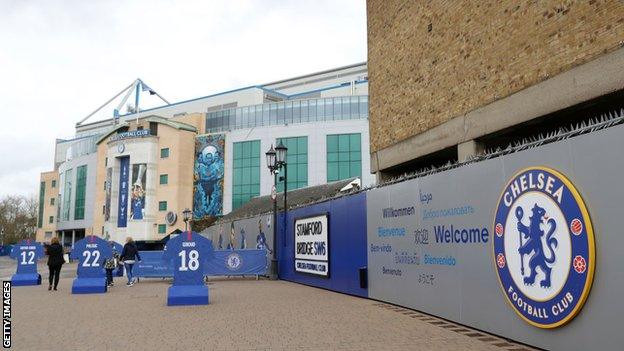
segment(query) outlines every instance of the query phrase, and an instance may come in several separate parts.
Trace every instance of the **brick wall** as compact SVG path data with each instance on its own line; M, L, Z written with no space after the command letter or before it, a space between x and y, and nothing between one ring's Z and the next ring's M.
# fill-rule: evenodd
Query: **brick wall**
M368 61L370 85L370 125L371 153L382 149L480 107L549 78L618 48L624 40L624 2L619 0L557 1L423 1L367 0L368 28Z

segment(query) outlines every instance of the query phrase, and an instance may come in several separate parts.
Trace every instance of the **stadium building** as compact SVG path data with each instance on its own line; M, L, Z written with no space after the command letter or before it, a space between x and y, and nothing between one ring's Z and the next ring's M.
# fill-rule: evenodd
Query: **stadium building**
M159 240L170 234L184 229L183 212L186 208L193 210L193 219L222 216L241 206L255 196L270 195L274 180L267 167L264 152L281 142L287 147L287 188L291 190L355 177L359 178L362 186L371 185L375 178L370 172L368 113L368 76L366 62L261 85L256 85L122 115L116 109L113 118L91 122L84 120L77 124L74 138L57 140L53 171L42 173L40 195L45 205L39 209L37 240L45 242L56 232L67 247L86 235L94 234L122 242L127 235L139 240ZM140 93L158 94L138 79L126 89L126 97L135 91L137 107ZM283 191L283 182L278 181L277 191Z

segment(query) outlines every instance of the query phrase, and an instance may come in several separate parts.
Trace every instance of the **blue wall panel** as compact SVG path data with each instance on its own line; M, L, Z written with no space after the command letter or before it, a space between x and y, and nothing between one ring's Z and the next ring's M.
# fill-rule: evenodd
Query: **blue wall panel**
M358 269L367 265L366 193L361 193L289 211L287 215L286 232L282 231L284 222L283 213L278 219L278 225L280 230L278 235L279 275L280 279L286 280L349 294L368 298L368 290L360 288L359 275ZM294 219L328 213L329 227L329 278L294 272Z

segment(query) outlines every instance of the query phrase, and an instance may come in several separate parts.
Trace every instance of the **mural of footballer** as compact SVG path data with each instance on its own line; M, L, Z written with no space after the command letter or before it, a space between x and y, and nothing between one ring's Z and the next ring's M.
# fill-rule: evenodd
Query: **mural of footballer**
M141 220L144 218L145 194L144 186L145 182L146 164L137 164L133 166L133 175L134 181L132 185L131 194L131 211L130 218L134 220Z
M262 220L261 218L258 222L258 233L256 240L256 249L265 249L269 251L269 253L272 253L272 250L268 247L266 236L262 229Z
M209 216L219 216L222 212L223 183L224 169L223 151L224 141L224 135L209 135L196 138L196 157L194 171L194 191L193 214L194 218L203 218Z

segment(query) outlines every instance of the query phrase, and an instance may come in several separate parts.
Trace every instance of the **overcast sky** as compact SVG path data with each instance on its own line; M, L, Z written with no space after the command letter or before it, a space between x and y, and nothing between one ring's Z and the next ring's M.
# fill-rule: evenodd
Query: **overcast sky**
M365 0L316 1L167 1L163 0L135 1L120 1L0 0L0 196L11 194L29 195L37 192L40 172L53 169L54 138L72 137L76 123L138 77L171 102L179 101L250 85L263 83L354 63L366 61L366 21Z

